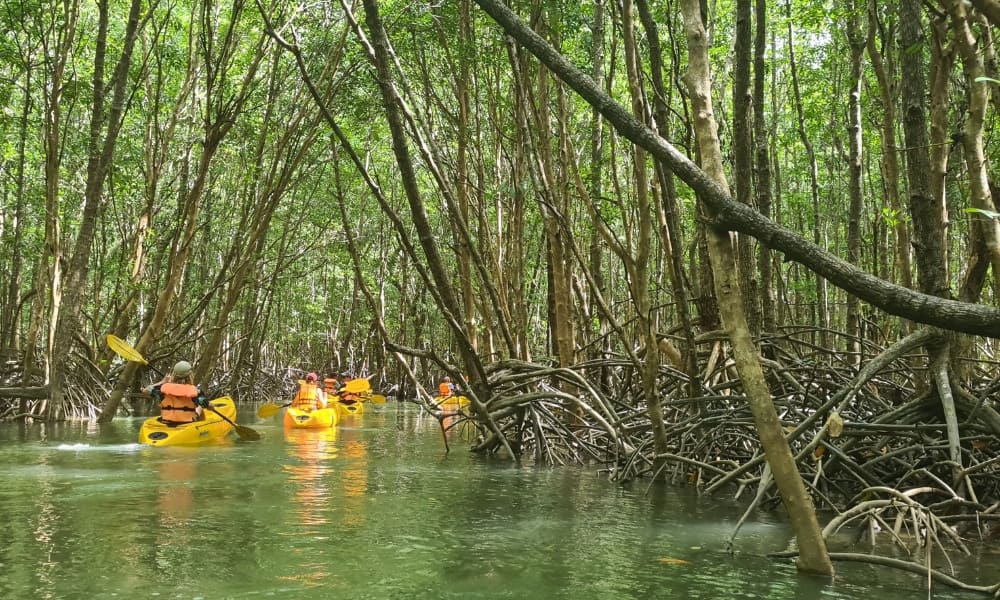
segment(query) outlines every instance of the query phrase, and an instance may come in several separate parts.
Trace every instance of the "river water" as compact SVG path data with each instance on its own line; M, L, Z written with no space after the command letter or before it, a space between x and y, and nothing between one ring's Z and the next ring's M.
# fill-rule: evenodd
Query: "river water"
M590 468L521 466L472 456L459 438L446 455L437 423L412 406L389 403L325 432L283 430L279 418L261 422L247 408L238 421L261 432L261 441L196 448L150 448L135 444L141 419L119 419L108 425L80 422L51 425L0 424L0 598L7 600L175 598L212 600L234 598L325 599L482 599L813 598L890 600L929 597L920 577L865 565L838 564L834 581L799 575L789 562L766 559L765 553L783 549L789 538L787 525L777 516L760 513L742 528L731 554L726 543L743 508L723 497L700 498L689 488L613 484ZM960 579L985 583L995 580L1000 561L989 555L962 561ZM934 599L983 597L935 586Z

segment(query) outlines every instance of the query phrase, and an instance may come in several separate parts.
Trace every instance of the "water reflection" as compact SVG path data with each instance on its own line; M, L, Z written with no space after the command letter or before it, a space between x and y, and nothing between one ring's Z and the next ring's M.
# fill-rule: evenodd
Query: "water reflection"
M640 482L621 486L596 473L597 468L538 468L470 455L459 442L445 455L438 422L411 409L389 405L364 415L363 426L283 432L279 423L263 428L261 442L205 448L138 448L134 443L139 420L97 434L81 425L42 441L21 442L22 431L0 428L0 550L0 598L77 600L136 598L271 598L302 600L338 598L472 599L531 598L582 600L669 598L794 598L906 600L927 595L920 577L862 565L838 564L836 581L802 577L790 562L769 560L764 555L785 546L790 534L779 513L756 512L742 528L731 553L725 545L746 504L722 496L704 498L689 488ZM996 579L997 559L983 556L957 566L962 580L984 582ZM935 585L935 600L970 597Z
M191 452L197 450L178 449L174 452L178 456L173 460L160 461L157 468L159 484L157 507L158 522L163 533L179 530L191 521L194 505L194 496L193 487L197 474L197 465Z
M285 438L289 460L281 467L288 475L288 480L295 488L293 499L294 504L289 512L300 524L313 527L306 528L305 533L317 533L318 528L329 524L329 501L331 496L327 476L332 468L329 462L337 458L338 452L337 444L338 431L336 427L318 429L285 428Z
M368 444L360 428L343 428L341 433L343 441L344 455L340 474L341 486L343 494L339 515L342 525L349 527L354 527L362 525L364 521L364 497L367 491L368 473Z
M56 583L54 574L58 566L57 562L53 560L53 555L57 550L57 535L61 529L60 516L55 505L56 491L51 483L47 481L42 481L35 499L37 512L33 534L35 541L43 551L38 554L39 561L35 569L35 574L38 580L38 586L36 592L40 598L54 598L53 593Z
M333 524L330 515L330 503L331 497L329 475L332 469L331 463L338 455L337 439L338 431L336 427L319 429L285 428L285 438L287 459L282 468L292 489L291 502L285 515L289 531L295 538L289 548L289 554L297 564L296 568L281 575L283 580L296 582L310 588L322 586L331 575L330 566L314 548L315 544L327 540Z

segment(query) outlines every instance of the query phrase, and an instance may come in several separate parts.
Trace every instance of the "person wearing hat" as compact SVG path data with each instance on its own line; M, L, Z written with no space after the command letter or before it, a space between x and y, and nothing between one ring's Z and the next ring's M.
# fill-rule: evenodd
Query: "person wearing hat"
M445 376L439 385L439 397L443 398L447 398L453 396L456 390L456 387L449 376Z
M160 381L151 385L144 389L145 393L160 401L160 420L170 425L189 423L202 418L203 410L208 404L208 399L200 389L194 385L192 367L190 362L182 360L176 363L171 371Z
M317 373L311 372L306 375L304 380L300 381L296 396L291 405L294 408L309 411L327 407L324 391L318 385L318 378Z

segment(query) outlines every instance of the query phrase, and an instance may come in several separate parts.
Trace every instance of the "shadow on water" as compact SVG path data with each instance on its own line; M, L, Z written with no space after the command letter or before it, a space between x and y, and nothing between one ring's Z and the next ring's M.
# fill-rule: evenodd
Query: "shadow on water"
M147 448L135 443L141 419L122 419L105 426L83 423L23 427L0 426L0 599L149 598L458 598L631 599L660 598L857 598L876 595L882 600L928 597L919 577L861 565L841 564L833 581L799 575L791 563L763 558L788 544L789 529L779 516L759 512L743 526L730 553L726 545L744 506L723 496L700 498L691 488L610 483L592 469L523 467L470 455L459 435L451 435L452 453L444 453L439 424L408 405L387 404L328 431L284 430L280 418L247 422L264 436L255 443L234 442L203 448ZM959 575L968 581L994 579L1000 561L987 555L962 563ZM934 599L977 597L936 586Z

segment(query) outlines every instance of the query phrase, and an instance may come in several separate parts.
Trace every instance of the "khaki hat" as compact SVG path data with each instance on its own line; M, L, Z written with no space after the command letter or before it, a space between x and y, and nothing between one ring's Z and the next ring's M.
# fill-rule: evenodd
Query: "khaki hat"
M192 365L187 361L182 360L176 363L173 368L172 373L173 376L180 377L188 375L192 369Z

